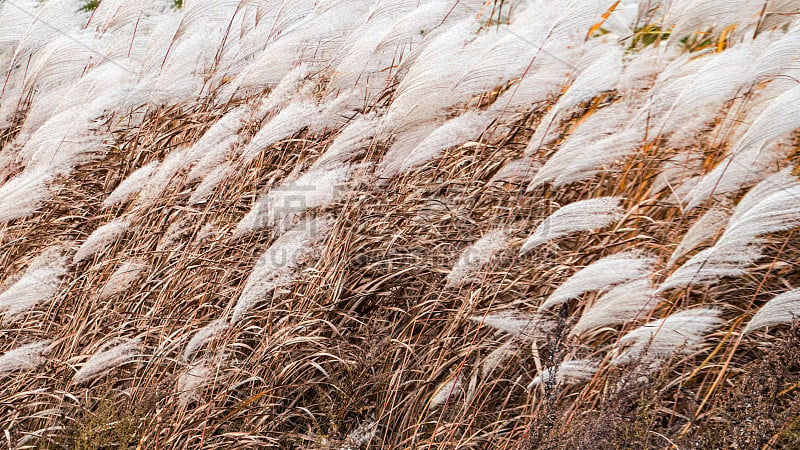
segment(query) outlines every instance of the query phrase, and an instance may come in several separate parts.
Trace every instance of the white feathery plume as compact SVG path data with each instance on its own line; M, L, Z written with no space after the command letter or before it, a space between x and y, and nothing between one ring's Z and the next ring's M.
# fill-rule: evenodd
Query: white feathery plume
M524 314L520 312L507 311L483 316L474 316L470 317L471 321L491 327L498 331L508 334L515 337L528 340L536 338L553 326L552 322L546 317L534 314Z
M654 123L662 123L664 118L668 116L670 110L675 104L675 100L691 83L695 74L701 71L704 66L709 64L709 60L713 60L717 55L708 56L691 59L688 54L674 56L664 68L658 74L650 89L646 90L643 96L646 100L643 106L638 111L632 122L637 123L645 123L652 129ZM655 130L661 131L660 124Z
M766 327L790 323L796 320L800 319L800 289L794 289L783 293L773 298L763 305L752 318L744 329L742 334L746 334L758 329Z
M222 160L227 151L240 138L237 134L243 126L246 120L252 112L252 108L248 105L244 105L233 109L223 116L206 131L203 135L187 152L185 157L187 161L194 162L209 157L209 154L215 154L220 155L217 160ZM203 175L200 171L193 169L188 176L188 181L192 181Z
M22 129L17 141L23 141L24 145L19 153L18 160L22 161L29 167L46 167L49 172L54 175L69 175L76 164L86 163L101 157L105 154L104 135L91 130L98 127L94 120L99 113L93 111L86 105L79 105L51 117L28 136ZM25 123L33 129L34 124Z
M788 75L793 70L800 68L800 57L799 59L796 50L800 45L800 27L796 23L793 28L773 42L763 51L758 52L755 59L748 68L748 82L755 83L768 79ZM776 6L773 1L770 10ZM770 38L771 36L779 33L769 33Z
M618 44L610 44L593 50L589 61L585 61L581 72L567 90L542 119L526 149L525 154L532 155L544 144L548 144L558 133L560 117L576 106L605 92L615 89L622 72L623 49Z
M720 311L714 308L695 308L674 313L666 318L652 321L629 332L621 338L615 351L616 356L611 360L611 365L621 365L639 362L649 362L655 369L658 362L668 359L677 354L688 355L698 350L704 339L705 335L721 324Z
M17 316L52 298L60 286L62 277L67 273L67 259L61 246L54 246L45 250L31 262L21 277L7 289L0 294L0 312L5 312L4 323L10 322Z
M509 340L488 354L483 360L481 364L481 375L484 377L490 375L493 370L507 359L518 347L514 340Z
M301 43L297 37L289 35L285 37L279 37L268 44L250 60L238 61L246 67L243 67L230 84L226 85L221 93L221 98L228 99L242 99L275 87L293 71L302 67L303 63L299 60L302 52ZM281 63L276 63L278 59L282 59Z
M103 202L103 208L107 208L119 203L126 201L130 196L139 192L157 169L159 164L159 160L154 160L136 170L126 177Z
M586 310L570 332L570 336L578 336L587 334L602 328L626 323L645 316L657 307L660 300L647 279L643 279L616 286L601 296Z
M679 39L697 31L704 31L710 28L721 30L731 25L738 25L740 29L748 29L757 22L763 5L762 1L722 0L692 0L677 2L669 2L670 7L663 19L664 23L675 24L669 39L672 44Z
M641 279L650 274L656 259L635 251L630 251L611 255L598 260L578 271L558 287L539 307L539 312L543 312L567 301L578 297L587 292L600 290L632 280Z
M179 376L176 385L176 390L179 395L179 401L182 405L186 405L192 401L200 398L201 391L206 385L214 373L215 369L202 363L198 363L192 365L184 372Z
M540 184L554 179L557 186L587 178L595 174L605 165L610 164L628 157L637 149L644 137L644 131L636 127L628 127L632 117L631 105L619 102L599 110L590 116L571 133L537 173L528 188L529 191Z
M596 230L607 226L623 217L623 212L619 204L621 199L617 197L600 197L571 203L561 208L546 218L526 241L521 249L520 254L524 254L547 242L576 232Z
M353 32L340 53L332 56L330 73L331 77L327 85L329 92L341 91L345 92L357 86L363 93L365 104L374 103L387 85L392 72L384 69L392 66L399 48L383 48L378 51L377 46L386 34L387 27L391 27L395 20L385 19L369 20L361 25L360 29ZM424 37L419 35L409 34L404 44L408 46L413 45L411 41L418 41Z
M269 146L286 138L309 126L315 115L319 114L319 109L317 105L307 100L293 101L283 109L274 117L265 124L242 151L241 160L248 163Z
M218 168L223 165L234 167L232 161L236 152L238 151L241 143L241 139L239 135L231 135L225 140L214 146L208 151L197 159L192 161L193 165L187 176L187 182L192 182L201 179L205 179L214 172L219 173ZM211 187L209 182L206 187L216 188L216 186Z
M686 78L686 85L682 86L665 114L655 126L658 133L663 134L677 133L675 140L681 142L692 139L697 132L708 122L713 120L724 103L740 94L746 83L749 64L754 58L754 52L761 49L751 43L738 45L723 52L713 54L700 59L708 61Z
M343 94L333 94L322 101L318 107L318 113L313 116L308 125L308 129L309 133L316 135L322 134L329 131L336 131L349 122L349 118L360 112L363 107L362 100L352 92L348 92Z
M737 190L744 185L763 179L765 173L782 155L773 145L782 136L800 128L800 85L785 92L770 103L768 107L760 114L733 148L728 157L717 165L689 194L688 208L696 207L713 194L725 194Z
M189 200L189 204L197 204L206 202L222 182L232 176L236 173L236 167L230 163L223 163L205 175L203 179L195 188Z
M643 140L644 134L641 129L629 128L615 134L598 140L591 145L583 148L576 152L571 164L565 167L554 180L553 185L557 187L587 179L599 173L605 168L623 162L636 152Z
M119 267L109 278L98 293L98 298L102 299L106 299L114 295L129 289L139 278L142 273L147 270L148 265L141 261L131 261L121 264Z
M718 283L723 277L737 277L742 275L746 272L746 268L751 265L761 257L759 246L764 241L756 240L746 244L724 242L720 240L717 244L696 254L676 270L657 288L660 293L673 288L693 285L712 284Z
M67 36L58 36L51 40L45 47L34 53L27 71L25 82L23 89L44 92L55 90L65 84L81 77L84 69L91 60L96 48L100 46L101 42L95 34L81 33L72 33Z
M169 227L162 233L156 247L156 252L171 251L177 248L180 244L189 239L193 229L193 223L185 217L179 217L170 223Z
M658 77L672 61L680 58L682 52L678 49L649 46L642 49L638 50L635 57L627 58L624 61L623 71L620 77L618 89L622 94L630 100L641 101L652 86L655 81Z
M399 168L399 173L403 174L411 170L439 157L444 149L462 144L464 142L477 139L494 119L491 113L469 111L446 122L430 134L411 151L403 160Z
M83 26L80 15L74 13L75 5L73 1L50 1L42 3L32 2L19 4L15 2L11 8L4 8L4 10L15 9L19 6L28 10L23 13L31 18L23 19L22 24L31 24L24 27L24 34L19 36L10 67L14 67L22 61L28 59L32 54L46 46L50 42L60 36L71 35Z
M186 345L183 355L183 361L189 362L192 356L199 348L212 339L229 328L228 322L223 319L216 319L197 331Z
M531 381L527 388L531 389L542 384L546 385L551 384L555 386L571 385L592 379L599 369L599 363L591 359L579 359L561 362L558 367L549 367L545 369Z
M169 153L148 179L140 191L137 201L138 205L146 204L160 197L168 187L172 181L190 162L188 155L191 150L191 147L181 147Z
M519 183L524 183L531 180L542 166L539 162L530 158L523 157L518 159L507 162L491 179L490 183L498 182Z
M72 385L79 385L88 383L105 375L113 369L129 362L135 357L141 346L141 340L138 338L134 339L127 339L115 344L117 345L106 344L86 361L82 367L75 374L73 378Z
M114 28L118 28L134 22L149 10L148 6L154 6L147 1L137 2L131 2L124 0L104 0L98 4L87 25L95 26L104 31Z
M762 235L787 230L800 225L800 204L797 200L800 196L800 183L791 173L790 169L785 169L759 183L744 196L735 209L724 232L714 246L698 253L673 272L658 288L660 292L676 287L718 282L720 278L741 276L761 255L760 246L763 242Z
M730 112L725 120L721 121L715 127L715 134L720 137L712 141L721 145L728 144L729 148L727 156L733 156L732 150L739 145L743 137L747 135L750 128L757 120L762 113L773 104L775 100L788 91L795 87L795 83L790 80L800 74L800 66L794 72L783 77L760 83L752 88L747 96L740 97L731 103ZM792 133L786 133L782 136L778 135L774 142L776 144L788 141ZM751 147L760 148L759 142L752 143Z
M260 102L256 109L255 116L256 120L262 120L271 113L284 109L298 92L302 92L304 83L308 80L311 68L306 65L303 64L291 70L278 84L275 88L270 91L269 95Z
M432 120L423 123L419 123L412 126L408 126L401 130L395 133L387 132L394 138L391 146L384 156L382 161L375 171L378 178L383 179L388 179L399 175L404 162L417 146L420 144L442 124L437 121Z
M43 6L36 0L24 0L11 5L7 3L0 4L0 29L4 30L0 40L4 46L14 47L24 38L28 30L37 16L37 9Z
M385 48L396 48L404 44L408 45L410 38L416 34L427 35L446 32L447 28L454 26L464 18L464 9L469 9L473 14L479 4L473 0L462 2L452 5L445 2L420 2L416 4L417 8L400 7L391 12L391 16L395 19L394 24L376 45L376 51ZM445 22L447 26L442 26Z
M22 172L0 186L0 223L27 217L35 213L40 206L51 198L53 194L47 186L53 178L50 172L44 168L27 169Z
M35 369L47 360L43 355L49 348L52 342L48 340L44 340L23 345L7 352L0 356L0 377L4 376L10 373Z
M446 403L451 396L456 394L461 389L462 377L460 373L456 376L454 376L439 386L430 401L428 409L431 410L435 409Z
M666 265L667 269L671 268L675 263L679 259L703 243L714 237L726 227L731 214L729 208L723 205L716 205L710 209L691 226L675 249Z
M73 258L73 264L76 264L104 250L115 242L127 232L132 223L129 218L120 218L101 226L89 235L86 240L78 249Z
M368 147L373 138L383 130L382 123L382 117L378 116L374 113L367 114L358 116L342 129L341 133L337 136L328 148L319 158L314 164L312 170L327 167L339 166L360 155L363 148Z
M240 97L276 86L293 68L306 64L316 71L322 69L331 59L333 55L339 54L350 36L351 32L359 26L360 21L354 18L362 17L366 14L367 4L363 1L340 2L323 6L314 2L301 3L297 1L290 3L284 2L272 28L277 36L269 41L266 47L235 80L236 96ZM312 10L303 10L313 5L319 7ZM288 22L283 21L291 17Z
M570 68L569 63L570 58L562 59L555 59L544 54L538 54L527 74L514 86L509 89L499 97L495 101L489 108L490 111L504 113L530 109L531 107L544 105L548 99L557 96L564 84L565 80L569 79Z
M280 236L259 259L246 281L243 290L236 303L230 323L235 324L260 300L264 299L267 295L277 288L290 282L294 279L296 266L314 250L314 244L320 242L326 238L331 228L333 221L330 216L325 216L305 221Z
M346 165L310 170L295 180L284 184L271 190L260 198L235 228L235 235L239 236L266 226L274 227L290 221L297 215L314 208L326 206L341 196L344 191L342 186L349 181L354 168Z
M775 167L779 165L786 157L791 149L788 145L783 145L779 142L767 147L752 147L735 154L729 155L710 172L699 179L697 183L686 195L686 209L693 209L700 205L712 196L722 196L737 192L741 188L757 183L775 171Z
M769 4L769 14L766 14L760 27L759 30L777 30L792 23L793 16L797 11L797 4L795 0L772 0ZM795 30L798 22L794 21Z
M482 237L465 250L462 253L459 259L447 277L447 288L456 287L471 279L473 274L492 259L498 251L503 250L508 244L508 231L503 229L496 229L488 232Z
M391 129L400 129L411 128L440 119L445 108L458 102L461 96L455 94L454 88L460 77L460 68L467 67L480 55L477 51L469 52L464 50L466 43L473 38L476 25L471 19L451 26L429 41L420 52L398 86L392 103L386 116L387 123Z

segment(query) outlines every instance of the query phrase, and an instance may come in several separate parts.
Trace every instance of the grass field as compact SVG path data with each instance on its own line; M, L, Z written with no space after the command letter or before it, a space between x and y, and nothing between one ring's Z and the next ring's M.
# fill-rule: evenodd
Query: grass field
M0 437L8 448L87 449L214 448L411 449L800 448L800 22L800 2L793 0L567 1L525 0L224 0L148 1L6 0L0 2L0 376Z

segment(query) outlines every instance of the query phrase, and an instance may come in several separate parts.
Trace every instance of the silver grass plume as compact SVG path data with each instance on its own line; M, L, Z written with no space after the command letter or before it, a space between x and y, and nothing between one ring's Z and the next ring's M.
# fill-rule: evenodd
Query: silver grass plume
M577 126L536 174L528 187L528 191L548 181L554 181L554 185L558 186L590 177L601 170L603 166L625 158L637 149L645 134L640 126L629 126L632 116L632 105L620 102L603 108L591 115Z
M158 167L159 161L156 160L149 163L133 172L119 184L115 190L103 201L103 208L108 208L114 205L125 201L132 195L138 193L146 184Z
M485 129L489 126L493 119L492 115L486 113L469 111L446 122L431 133L421 142L400 162L398 172L402 174L422 165L439 157L444 150L471 140L477 139Z
M304 128L319 114L319 109L317 105L309 101L304 100L294 102L289 104L261 128L244 149L241 156L241 160L245 162L251 161L260 153L269 146L279 141L287 138Z
M378 429L378 425L373 418L365 420L352 430L348 434L342 446L337 449L340 450L354 450L366 448L372 439L376 436Z
M363 153L363 149L368 146L371 142L383 129L381 122L383 118L373 113L369 113L357 117L350 122L333 141L327 149L314 164L311 170L317 170L323 168L330 168L340 166Z
M209 380L214 374L215 368L201 362L190 365L188 369L179 376L176 385L176 390L178 394L180 404L185 405L200 398L202 389L206 386Z
M578 359L563 362L556 367L545 368L542 373L536 376L528 386L528 390L542 384L547 385L551 384L555 386L575 384L592 379L599 369L600 365L597 361L590 359Z
M746 334L758 329L766 327L790 323L800 319L800 289L794 289L783 293L773 298L763 305L744 328L743 333Z
M330 167L324 167L307 172L295 180L287 182L271 190L260 198L235 228L235 235L240 236L267 226L275 227L291 221L296 215L313 208L324 207L337 199L343 192L342 186L348 182L355 168L347 165L341 165Z
M121 264L117 270L112 274L103 286L98 293L98 298L102 299L106 299L112 296L125 291L131 287L138 280L142 273L148 269L148 265L142 261L135 260Z
M462 376L454 374L454 376L439 386L430 401L428 408L430 410L435 409L445 404L451 396L455 396L460 392L462 381Z
M586 310L570 332L570 336L578 336L587 334L602 328L626 323L645 316L657 307L661 299L655 295L655 291L650 285L650 281L646 279L641 279L617 286L602 295Z
M702 159L697 155L691 152L683 152L667 158L661 165L655 178L652 189L653 194L664 190L668 190L673 194L668 200L674 203L681 203L688 193L697 183L702 166Z
M525 314L520 312L508 311L482 316L474 316L470 317L470 321L491 327L498 331L502 332L521 339L528 340L534 339L543 335L554 326L554 323L548 318L534 314Z
M73 378L72 385L78 385L85 384L103 376L115 368L130 362L135 357L141 346L141 340L137 338L123 340L115 345L107 344L101 347L99 351L90 357L76 373Z
M127 232L131 224L131 220L127 218L120 218L112 221L106 224L101 226L91 233L77 251L73 258L73 264L78 263L104 250L113 244Z
M652 321L629 332L620 339L611 364L620 365L642 362L649 363L654 368L658 367L657 363L678 354L688 355L699 349L706 335L721 324L720 311L714 308L696 308L674 313L666 318Z
M619 205L620 197L601 197L598 198L580 201L569 204L561 208L546 218L526 241L521 249L520 254L524 254L547 242L576 232L596 230L607 226L623 217L623 212Z
M523 183L531 180L542 166L539 162L530 158L523 158L518 159L507 162L491 179L490 183L500 182L517 183Z
M591 53L587 61L583 61L583 65L581 71L561 98L557 101L543 118L530 140L525 152L526 155L531 155L537 152L541 146L548 143L555 138L560 127L560 121L563 115L579 104L615 88L621 75L623 54L622 49L617 45L608 45L600 48Z
M189 162L188 155L191 149L190 147L182 147L171 151L157 167L140 190L136 203L138 205L146 205L158 198L164 193L172 182L182 170L184 170Z
M248 104L233 109L227 113L211 127L187 154L187 160L193 165L187 176L187 182L192 182L202 178L207 178L211 172L221 165L227 165L232 166L232 156L235 150L241 143L242 138L239 133L253 113L252 109Z
M0 310L5 316L2 322L7 323L19 315L52 298L60 286L62 277L67 273L67 259L64 255L64 249L60 246L54 246L45 250L32 261L21 277L13 284L0 294Z
M539 307L539 312L543 312L567 301L578 297L587 292L600 290L632 280L641 279L650 274L655 263L655 258L647 256L637 251L631 251L611 255L594 262L574 274L558 287Z
M733 148L727 158L721 162L690 192L687 208L694 208L713 194L725 194L736 190L748 183L762 179L764 172L780 158L780 154L775 151L774 144L780 137L800 128L800 85L785 92L779 96L760 114Z
M1 377L13 372L32 370L44 363L46 359L43 355L50 347L52 341L44 340L23 345L7 352L0 356L0 377Z
M194 166L187 177L190 182L205 175L210 168L207 163L213 161L217 163L221 162L229 149L238 142L239 138L238 134L247 119L253 112L249 105L242 105L228 112L206 131L203 135L188 151L186 155L186 160L192 163L203 161L202 167Z
M223 163L210 171L197 186L190 197L189 202L191 205L205 203L223 181L235 175L235 167L230 163Z
M238 299L233 311L230 323L235 325L251 309L253 305L279 287L291 282L295 277L295 269L302 259L313 251L313 245L324 240L331 228L333 221L330 216L324 216L303 222L280 236L259 259L246 281L242 292Z
M518 344L513 340L509 340L488 354L482 361L480 370L483 377L487 377L494 369L505 361L518 348Z
M197 331L192 337L185 347L183 355L183 360L187 362L191 360L192 355L202 346L209 341L215 338L215 337L229 328L228 322L223 319L217 319Z
M763 235L791 229L800 225L800 204L797 200L800 196L800 183L791 173L790 169L786 169L766 179L751 189L742 199L736 207L725 230L714 246L698 253L673 272L658 288L659 292L677 287L718 282L721 277L734 277L742 275L746 269L761 257L761 245L764 241Z
M679 259L716 235L727 227L730 216L730 211L728 207L723 205L716 205L710 209L691 226L673 252L667 263L667 269L671 268Z
M156 247L156 252L162 252L176 249L180 244L189 239L193 231L192 227L193 223L186 217L178 216L161 235Z
M508 242L507 230L500 229L496 229L488 232L482 237L465 250L462 253L459 259L447 277L447 287L456 287L469 280L473 274L492 259L498 251L502 250L507 246Z
M55 178L50 172L43 168L25 170L0 186L0 223L27 217L34 214L41 205L50 199L53 195L47 185Z

